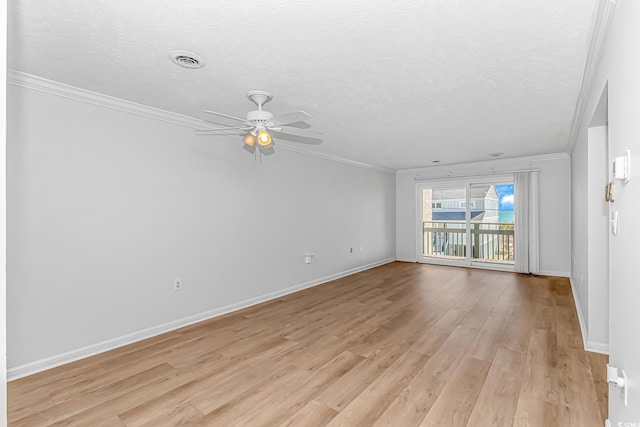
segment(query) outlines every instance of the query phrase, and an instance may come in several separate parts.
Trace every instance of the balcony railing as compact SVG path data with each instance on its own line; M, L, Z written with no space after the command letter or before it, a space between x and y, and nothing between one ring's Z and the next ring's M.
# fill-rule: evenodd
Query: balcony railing
M472 246L471 259L488 262L513 263L514 259L515 240L513 223L471 223L471 238ZM449 257L458 258L467 256L466 233L466 223L462 221L424 221L423 225L424 239L423 252L424 256L439 257Z

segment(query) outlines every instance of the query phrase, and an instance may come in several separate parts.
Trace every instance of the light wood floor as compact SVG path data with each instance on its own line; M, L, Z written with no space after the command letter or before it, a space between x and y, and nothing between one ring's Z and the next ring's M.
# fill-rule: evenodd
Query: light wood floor
M605 356L584 352L570 286L566 279L531 277L507 273L403 263L393 263L231 314L191 326L9 383L10 426L72 425L77 426L233 426L370 426L602 426L606 415Z

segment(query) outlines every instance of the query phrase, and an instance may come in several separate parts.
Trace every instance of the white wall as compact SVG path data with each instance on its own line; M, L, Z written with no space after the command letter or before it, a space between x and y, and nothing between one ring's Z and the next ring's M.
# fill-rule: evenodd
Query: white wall
M395 175L283 150L258 162L242 148L239 138L196 137L191 129L26 88L9 85L8 194L8 365L18 375L107 347L131 333L130 339L180 319L196 319L201 313L210 314L301 286L309 285L335 275L395 257ZM182 278L184 290L172 292L173 278ZM309 251L315 254L312 265L304 265L303 254Z
M6 127L6 85L1 85L0 90L0 426L7 424L7 391L6 386L7 374L6 351L6 240ZM6 81L7 23L7 0L0 0L0 81Z
M610 363L626 371L630 381L629 406L624 406L620 389L609 388L609 416L613 426L621 422L640 423L640 340L637 335L640 322L640 287L638 281L638 241L640 237L640 180L636 174L627 185L617 184L616 201L610 207L619 212L619 234L610 238L610 328L609 345ZM632 165L640 165L640 69L640 1L619 0L616 4L613 17L603 47L602 54L593 75L591 89L586 100L585 115L572 156L581 156L587 143L589 118L593 116L603 89L608 85L609 150L611 157L620 156L625 148L632 151ZM581 191L587 186L586 175L583 169L573 184L573 191ZM586 167L584 162L574 160L574 167Z
M398 171L396 175L397 221L396 231L397 237L396 253L399 260L416 261L417 236L416 231L416 178L434 178L447 176L451 177L502 172L532 168L540 169L540 269L542 274L568 276L570 269L570 197L570 161L568 156L561 155L513 159L506 159L448 166L446 165Z

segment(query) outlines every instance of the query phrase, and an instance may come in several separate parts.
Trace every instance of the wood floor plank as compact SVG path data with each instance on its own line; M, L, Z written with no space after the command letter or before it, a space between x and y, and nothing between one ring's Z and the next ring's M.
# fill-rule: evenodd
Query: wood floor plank
M542 400L528 402L523 408L519 405L513 424L514 427L547 426L560 426L558 415L558 406L559 405ZM584 424L584 426L588 425L592 424Z
M327 426L340 426L371 425L404 387L413 379L416 374L426 363L428 356L409 351L404 354L379 377L366 388L330 422Z
M142 425L142 427L163 427L186 426L190 425L194 427L200 425L196 423L203 415L202 413L189 404L180 405L168 408L168 411ZM127 423L126 426L128 427L132 424Z
M502 311L497 311L493 310L482 326L476 338L469 349L469 353L479 359L491 361L500 347L502 337L504 336L510 316L510 312L506 313Z
M577 315L575 309L567 308L564 310L557 310L557 338L559 346L564 347L578 349L584 349L581 332L579 326Z
M307 402L311 401L323 391L337 378L342 376L364 359L350 352L343 352L313 372L306 381L302 382L299 387L293 387L272 394L255 406L243 416L234 421L234 425L242 426L267 427L281 424L304 407ZM279 411L272 411L275 406Z
M608 355L589 352L587 354L592 373L594 384L602 418L604 419L608 418L608 385L606 381L606 365L609 360Z
M560 411L560 420L571 426L588 425L591 420L601 417L600 408L587 353L579 349L561 347L558 351L558 366L555 370L558 376L558 404Z
M558 357L557 352L555 334L542 330L533 330L530 339L530 344L528 349L515 419L515 425L535 425L534 423L550 422L557 420L558 398L558 382L554 380L554 365Z
M280 425L283 427L314 426L322 426L328 424L328 422L336 416L337 411L333 410L314 400L309 402L296 413Z
M212 426L230 426L261 403L268 399L272 394L284 391L286 392L293 388L299 387L303 382L306 376L306 372L293 366L290 366L285 369L267 378L259 384L247 390L243 393L221 405L209 412L197 406L195 407L206 415L193 421L201 425Z
M149 369L136 375L109 385L85 395L79 398L62 403L44 411L37 412L14 422L10 419L11 425L29 427L37 425L52 425L58 421L72 417L79 413L108 402L125 394L129 394L138 390L148 384L157 382L176 374L176 369L167 364L163 364Z
M236 362L230 359L222 359L208 367L200 363L197 367L192 367L190 370L194 371L194 379L163 394L158 396L151 401L145 402L140 405L134 406L119 414L119 418L123 420L128 427L138 426L143 425L153 419L166 416L177 407L186 406L187 401L195 394L200 391L223 384L232 374L243 367Z
M488 426L502 427L512 426L519 397L519 394L526 355L504 348L499 348L496 353L467 423L468 427L479 426Z
M530 332L534 324L534 311L532 303L526 296L521 296L516 303L518 309L513 310L508 320L505 331L500 340L499 345L503 346L515 351L526 353L529 345Z
M53 407L55 404L45 389L41 389L22 394L12 393L12 395L16 397L8 402L8 409L10 416L9 420L17 420L23 418L36 412L41 412Z
M418 373L409 381L407 385L395 398L377 420L376 425L384 426L397 425L419 425L436 400L463 358L466 350L477 334L479 330L458 326ZM479 363L486 363L484 360Z
M566 279L411 263L395 262L202 322L9 383L9 425L35 427L56 425L101 427L241 425L262 426L379 425L412 426L506 426L601 425L606 414L607 387L604 376L607 357L584 352L570 284Z
M65 386L59 385L54 391L49 394L53 401L58 404L93 391L120 380L125 379L139 371L141 365L153 366L166 363L178 369L182 366L192 366L198 364L203 354L209 362L213 356L218 360L222 357L216 353L212 352L211 340L205 339L195 339L176 346L174 351L170 354L157 350L150 354L145 351L140 354L140 358L136 358L137 362L135 365L130 363L130 357L124 357L116 363L112 363L102 368L103 372L110 371L111 375L88 376L83 375L74 382Z
M340 378L339 378L315 399L336 411L341 411L358 396L366 388L374 381L378 378L399 358L406 352L407 347L396 347L392 351L376 353L361 362Z
M188 402L205 414L210 412L245 394L250 389L261 386L266 382L280 377L296 367L291 364L292 360L291 355L303 346L286 341L281 344L281 349L276 351L270 350L250 359L246 359L237 363L231 368L219 374L220 378L216 380L213 384L200 387L192 392L188 398Z
M154 400L177 388L198 378L202 374L196 370L185 371L180 370L171 375L119 396L105 403L101 408L109 408L110 412L120 413ZM59 421L52 425L61 426L78 426L78 427L95 425L102 421L107 414L93 408L89 408L72 416ZM209 370L206 365L202 367L202 373L206 375ZM216 364L219 360L212 360L212 364Z
M545 400L551 402L558 402L558 397L559 389L554 381L554 376L560 356L558 350L556 343L556 334L548 330L533 329L530 336L530 342L527 354L522 386L531 396L539 400Z
M503 282L499 281L492 286L488 287L487 291L478 299L462 322L461 325L472 328L480 329L491 313L499 300L507 285Z
M465 426L470 416L484 381L490 365L489 361L475 358L467 354L460 363L438 397L433 405L420 425L423 426L435 427L444 425L451 426Z
M103 420L99 421L95 426L96 427L126 427L126 426L119 417L115 416L113 416Z
M143 340L135 343L51 369L44 372L16 380L8 383L8 389L9 393L20 394L39 389L48 387L52 387L76 381L78 375L87 374L92 374L98 376L105 374L103 367L106 364L110 366L118 361L126 359L126 356L134 353L138 356L143 356L149 347L156 346L164 346L165 349L170 348L174 345L185 342L185 336L180 334L176 331L175 333L165 334L155 337Z
M435 353L457 327L460 322L465 318L468 312L457 309L451 309L440 318L415 344L411 346L411 350L426 355L431 355Z

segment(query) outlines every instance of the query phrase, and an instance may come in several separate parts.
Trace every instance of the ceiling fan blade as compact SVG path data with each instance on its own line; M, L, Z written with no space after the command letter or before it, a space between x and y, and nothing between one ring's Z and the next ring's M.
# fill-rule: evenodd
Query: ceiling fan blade
M196 136L226 136L241 137L245 134L241 133L234 133L231 132L227 133L196 133Z
M223 136L227 135L236 136L241 136L245 135L249 131L243 130L235 129L230 129L226 130L214 131L200 130L196 130L195 134L199 136Z
M233 116L208 110L201 110L206 113L215 115L238 121L245 123L247 123L246 119L240 118Z
M297 122L304 121L312 116L302 110L298 112L294 112L275 116L270 120L277 125L284 125Z
M229 126L229 123L220 123L223 121L216 121L205 118L201 119L201 120L207 124L210 124L215 125L219 127L225 127Z
M310 129L302 129L293 127L285 126L279 126L273 129L275 131L284 134L302 137L309 138L315 138L317 139L322 137L323 133Z
M196 129L196 132L213 132L211 133L223 131L238 130L249 131L253 129L253 127L252 126L248 126L244 125L246 126L232 126L220 128L200 129Z

